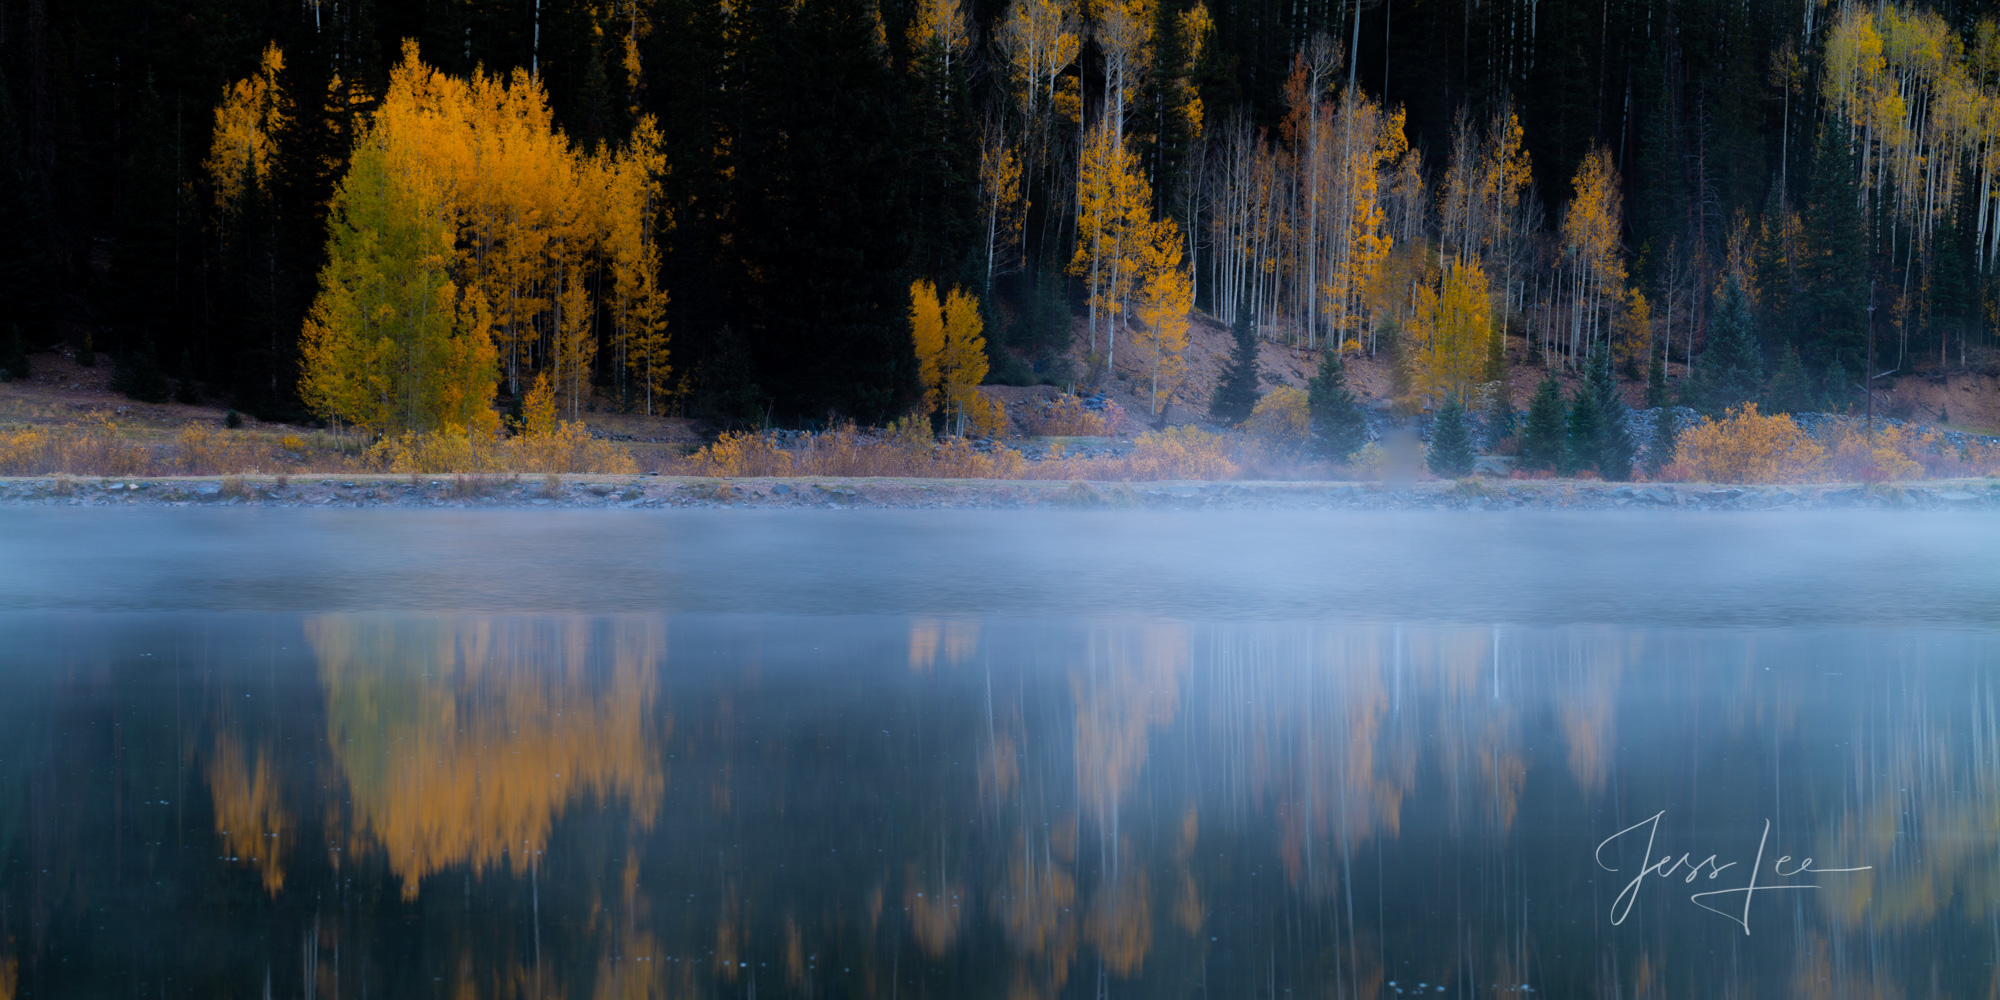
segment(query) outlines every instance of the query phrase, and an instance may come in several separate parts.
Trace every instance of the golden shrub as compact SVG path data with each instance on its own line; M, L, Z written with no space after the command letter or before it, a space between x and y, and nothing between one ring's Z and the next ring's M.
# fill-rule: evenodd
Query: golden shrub
M1045 406L1035 410L1026 419L1030 432L1038 436L1105 436L1115 432L1114 421L1110 415L1090 411L1085 407L1082 399L1073 393L1064 393Z
M0 474L21 475L38 475L62 472L79 475L125 476L151 474L156 464L152 451L143 444L125 439L116 424L100 416L79 423L55 426L28 426L0 432Z
M1279 386L1259 399L1247 423L1249 433L1272 446L1297 447L1305 442L1310 426L1310 415L1307 392L1292 386Z
M1875 483L1902 481L1920 478L1927 473L1958 473L1958 468L1931 469L1932 465L1958 465L1957 455L1946 457L1941 450L1942 435L1933 429L1915 429L1905 425L1883 425L1870 436L1865 429L1849 424L1838 428L1834 434L1828 464L1832 477L1839 480Z
M1136 441L1134 451L1126 460L1128 474L1124 476L1106 476L1102 478L1126 478L1142 480L1190 479L1203 480L1225 480L1234 478L1238 471L1228 440L1222 435L1191 426L1182 426L1142 434Z
M1824 449L1794 423L1789 415L1760 415L1755 403L1747 403L1722 421L1706 420L1685 432L1678 445L1678 460L1669 472L1678 472L1681 478L1730 483L1753 482L1792 483L1815 481L1823 476Z
M692 456L690 464L699 474L722 477L770 476L787 476L792 474L793 456L780 448L771 435L740 431L727 432Z

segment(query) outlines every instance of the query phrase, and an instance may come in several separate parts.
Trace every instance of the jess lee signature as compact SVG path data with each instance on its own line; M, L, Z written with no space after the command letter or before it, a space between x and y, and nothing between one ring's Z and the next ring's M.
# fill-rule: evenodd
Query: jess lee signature
M1719 863L1715 853L1699 861L1692 860L1692 851L1675 858L1670 852L1653 862L1653 847L1660 819L1666 814L1664 810L1608 837L1597 846L1594 856L1599 867L1607 871L1620 871L1603 863L1602 852L1605 847L1643 827L1647 829L1647 844L1643 859L1648 862L1621 891L1612 904L1610 915L1612 925L1622 924L1649 876L1660 878L1678 877L1686 884L1691 884L1704 873L1709 881L1715 879L1727 869L1738 866L1739 862ZM1741 887L1699 892L1690 895L1691 902L1740 924L1747 937L1750 933L1750 913L1753 900L1758 892L1817 889L1817 884L1790 882L1774 884L1758 884L1771 825L1767 818L1759 843L1755 860L1746 872L1747 882ZM1774 861L1771 872L1777 879L1790 879L1805 875L1847 873L1873 869L1869 866L1839 868L1816 868L1811 857L1795 862L1791 855L1782 855ZM1741 911L1735 912L1718 908L1705 900L1712 897L1726 897L1742 894Z

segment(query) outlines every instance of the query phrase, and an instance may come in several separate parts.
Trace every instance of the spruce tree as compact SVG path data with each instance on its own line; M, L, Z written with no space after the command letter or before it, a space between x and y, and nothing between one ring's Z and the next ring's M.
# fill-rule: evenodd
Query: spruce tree
M1747 296L1734 275L1727 281L1710 320L1707 344L1698 360L1688 393L1690 405L1712 416L1718 416L1760 396L1763 379L1761 350Z
M10 332L4 348L4 353L0 355L0 380L25 380L31 376L31 366L25 342L21 335L18 325L10 325Z
M1765 408L1772 413L1803 413L1817 409L1816 395L1808 375L1795 347L1789 347L1765 395Z
M1566 423L1562 467L1563 473L1574 476L1585 470L1595 467L1602 448L1604 422L1597 395L1586 385L1578 391L1569 408Z
M1338 352L1330 348L1323 354L1318 371L1308 383L1308 403L1313 451L1322 457L1341 462L1348 460L1367 440L1367 426L1356 397L1345 385L1344 364Z
M1465 419L1465 409L1456 397L1448 397L1435 416L1426 463L1431 473L1446 478L1458 478L1469 474L1473 469L1475 457Z
M170 396L170 387L167 379L158 366L152 342L149 338L136 348L129 349L118 357L111 382L111 389L135 400L150 403L164 403Z
M1563 462L1566 409L1559 385L1553 377L1545 377L1539 385L1528 409L1520 466L1532 470L1556 470Z
M1674 460L1677 449L1677 432L1675 412L1672 407L1662 406L1655 411L1656 415L1644 459L1643 466L1649 479L1657 479L1662 469Z
M1629 481L1636 447L1627 424L1628 408L1619 389L1612 368L1608 346L1593 352L1589 366L1585 389L1592 398L1600 424L1594 461L1602 478L1612 481Z
M1648 408L1667 407L1671 402L1671 394L1667 380L1665 361L1661 354L1651 352L1647 375L1647 384L1645 394L1645 403Z
M1258 344L1248 309L1239 311L1239 317L1232 330L1234 345L1231 361L1210 400L1210 416L1218 422L1232 426L1239 425L1250 416L1259 398L1258 381Z
M1517 420L1511 397L1511 391L1508 381L1503 377L1494 383L1495 387L1485 415L1486 445L1489 451L1497 451L1502 443L1515 434Z
M1856 171L1847 139L1849 131L1846 121L1830 116L1822 125L1813 161L1812 178L1801 220L1798 275L1799 289L1791 307L1798 325L1791 333L1816 361L1835 361L1845 366L1862 367L1867 328L1868 242L1856 185Z
M184 348L177 377L174 399L179 402L192 405L200 402L200 393L191 353Z

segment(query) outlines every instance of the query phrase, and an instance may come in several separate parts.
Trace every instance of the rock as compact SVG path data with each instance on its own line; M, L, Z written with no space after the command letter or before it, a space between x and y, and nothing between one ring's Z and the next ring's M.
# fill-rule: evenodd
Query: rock
M602 497L607 495L612 492L613 487L603 484L594 484L587 487L588 491L595 496Z
M1962 491L1950 491L1937 494L1937 499L1952 503L1964 503L1977 501L1977 497L1973 493Z
M552 500L545 498L532 499L531 504L536 505L547 505L553 502Z
M787 484L781 483L773 486L772 493L775 495L788 495L792 492L791 487Z

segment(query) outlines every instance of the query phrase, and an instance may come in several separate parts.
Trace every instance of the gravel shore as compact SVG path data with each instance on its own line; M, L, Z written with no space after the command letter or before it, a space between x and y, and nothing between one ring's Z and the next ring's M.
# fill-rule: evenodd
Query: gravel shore
M823 478L722 480L656 476L478 477L353 476L338 478L223 478L95 479L33 478L0 479L0 505L475 508L510 507L655 509L668 508L984 509L1086 507L1162 509L1400 510L1619 509L1749 510L1886 508L2000 510L2000 481L1982 479L1875 485L1789 485L1627 484L1564 480L1480 480L1403 483L1249 482L1084 483L1080 482Z

